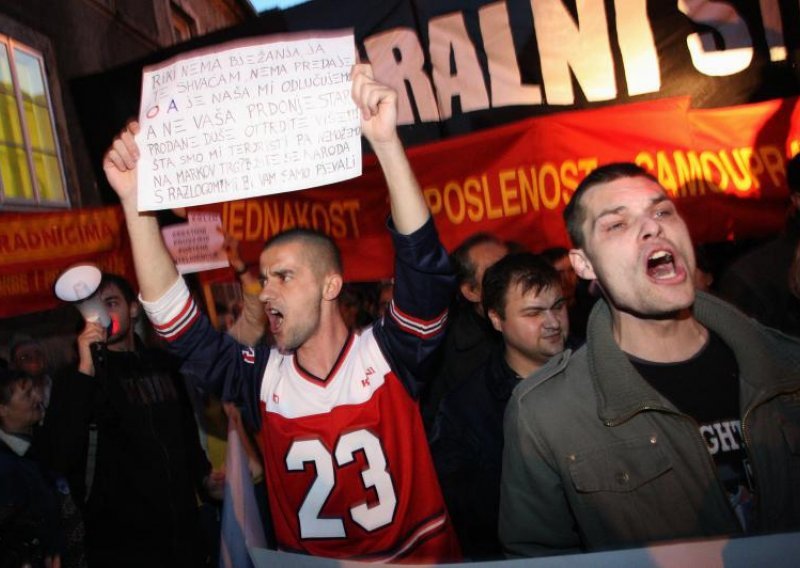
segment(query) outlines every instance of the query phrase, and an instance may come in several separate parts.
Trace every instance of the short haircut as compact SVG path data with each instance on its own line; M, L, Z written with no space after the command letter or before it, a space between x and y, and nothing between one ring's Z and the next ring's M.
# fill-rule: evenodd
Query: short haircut
M491 234L484 232L477 232L466 239L450 254L450 259L456 278L458 284L468 283L473 285L477 285L476 272L476 267L470 258L470 251L475 247L479 245L488 243L503 246L508 246L502 240Z
M488 314L490 310L494 310L501 318L505 318L505 310L508 290L518 284L522 287L522 292L526 293L532 290L538 293L553 286L560 286L560 278L558 273L548 261L540 255L525 252L509 254L487 269L482 282L484 311Z
M297 242L303 244L306 249L305 253L312 268L316 274L321 275L329 271L333 271L338 274L343 274L343 265L340 252L334 241L328 236L318 231L301 228L295 228L276 234L266 241L263 250L267 249L275 245L282 245Z
M0 368L0 405L6 405L10 403L12 397L17 384L26 381L33 381L24 372L15 370Z
M638 165L628 162L619 162L601 166L592 171L587 177L583 179L576 189L570 201L563 212L563 216L569 236L575 248L583 248L585 244L582 228L586 214L581 202L586 192L596 185L607 183L624 178L643 177L659 183L654 176Z
M117 274L104 272L98 289L101 290L112 284L116 286L119 290L128 304L138 302L138 298L135 290L128 280L122 276Z

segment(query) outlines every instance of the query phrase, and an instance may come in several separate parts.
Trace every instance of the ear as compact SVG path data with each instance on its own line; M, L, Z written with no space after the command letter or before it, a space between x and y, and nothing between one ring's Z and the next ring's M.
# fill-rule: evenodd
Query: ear
M324 278L323 289L323 299L330 301L335 300L340 294L343 284L343 279L341 274L331 273Z
M502 333L502 319L495 309L490 309L487 315L492 325L495 330Z
M597 277L590 261L586 255L583 249L572 249L569 253L569 259L576 273L580 278L588 280L595 280Z
M463 282L459 288L462 295L469 301L473 303L477 303L481 302L481 295L478 290L477 287L469 282Z
M135 320L139 315L141 310L141 306L138 301L132 301L129 306L129 313L131 320Z

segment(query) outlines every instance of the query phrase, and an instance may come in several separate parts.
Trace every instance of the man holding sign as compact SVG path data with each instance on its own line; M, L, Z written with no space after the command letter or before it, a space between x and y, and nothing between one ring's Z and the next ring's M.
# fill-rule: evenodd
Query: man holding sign
M458 559L458 548L436 479L415 398L425 363L440 341L453 288L449 262L396 131L397 93L373 79L371 67L357 64L352 71L352 97L361 113L361 131L373 147L387 181L391 206L390 228L396 248L396 279L394 299L385 318L360 334L349 333L336 305L343 281L339 254L331 239L312 231L295 230L275 236L266 245L260 256L261 292L276 347L247 348L215 330L199 312L164 245L154 216L137 212L137 124L133 123L116 139L104 160L104 170L122 203L130 234L143 303L157 330L186 361L184 370L203 379L203 385L245 405L245 415L260 429L264 442L270 505L281 550L376 561L434 562Z

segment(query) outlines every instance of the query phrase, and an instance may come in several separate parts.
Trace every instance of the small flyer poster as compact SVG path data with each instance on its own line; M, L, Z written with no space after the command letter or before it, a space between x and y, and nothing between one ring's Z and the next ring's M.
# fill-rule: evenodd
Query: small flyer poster
M141 154L138 175L138 207L139 211L170 209L248 198L310 188L335 183L361 175L360 115L351 97L350 70L356 59L352 32L307 32L232 42L183 54L159 65L147 67L143 73L138 143Z
M161 231L166 245L180 274L185 274L225 267L229 265L228 258L223 246L224 242L224 236L220 215L213 213L189 213L187 222L166 226Z

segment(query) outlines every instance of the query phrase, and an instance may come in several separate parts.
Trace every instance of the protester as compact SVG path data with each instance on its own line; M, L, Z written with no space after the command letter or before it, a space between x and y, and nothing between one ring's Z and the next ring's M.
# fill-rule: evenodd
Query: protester
M113 321L110 330L95 322L88 322L78 337L79 365L71 375L62 376L55 382L49 415L45 427L51 453L46 458L53 469L64 474L83 508L87 532L87 552L91 566L197 566L203 562L205 553L198 533L197 494L201 491L221 491L220 480L210 477L210 468L198 440L197 428L182 378L177 372L177 362L163 350L146 348L134 332L134 324L141 308L128 281L116 275L104 274L97 292Z
M0 565L12 567L33 566L61 566L65 568L85 566L86 561L83 549L83 526L77 509L70 497L68 484L64 480L45 468L30 454L34 426L41 421L44 411L41 391L34 386L33 380L21 371L11 371L2 369L0 376Z
M733 263L724 274L719 286L720 295L763 324L800 337L800 298L791 290L792 269L800 241L800 154L789 162L787 168L787 182L790 192L784 229L779 237L751 251Z
M40 391L43 407L45 412L49 404L52 386L52 379L49 373L47 357L43 345L37 340L25 335L17 335L12 338L9 352L13 368L22 371L33 381L34 387Z
M500 538L510 555L539 555L643 544L657 540L797 529L800 524L800 486L797 481L796 433L800 430L800 342L742 316L734 307L693 289L694 253L687 227L659 182L635 164L613 164L596 169L577 188L563 215L575 248L569 254L579 277L598 281L605 297L596 305L589 320L586 345L577 352L556 357L515 391L507 407L501 495Z
M481 232L470 236L451 253L451 262L455 270L458 287L457 296L452 309L443 346L437 357L436 374L429 383L421 401L423 417L428 430L432 426L442 398L464 380L486 361L492 349L501 343L500 336L492 327L483 310L482 303L482 282L484 271L508 253L507 245L495 236Z
M502 548L497 535L503 440L503 415L512 391L521 380L531 375L552 357L563 351L569 330L566 305L558 272L542 257L527 252L507 255L485 271L482 285L484 310L495 329L503 335L503 345L493 350L486 363L448 394L442 401L431 436L431 449L447 505L465 556L473 560L483 560L502 557Z
M248 348L211 328L206 318L198 312L163 243L155 217L137 212L137 163L139 152L134 139L139 124L131 123L114 142L104 161L104 169L123 206L145 309L160 333L186 361L185 368L208 388L225 391L225 399L242 401L246 420L260 427L264 441L270 504L280 549L325 556L430 562L458 558L457 543L443 503L414 398L428 357L439 342L452 289L452 275L421 191L406 158L396 130L397 93L373 80L370 66L358 65L353 68L353 97L362 115L361 129L376 154L387 180L392 215L390 225L396 248L396 295L383 323L355 335L347 330L336 301L343 285L340 257L332 241L319 233L297 229L276 236L268 242L260 256L261 293L276 346Z
M579 279L569 259L569 250L563 247L552 247L541 251L542 256L558 271L566 300L569 319L570 333L574 342L579 344L585 340L588 317L599 294L592 294L587 281Z

